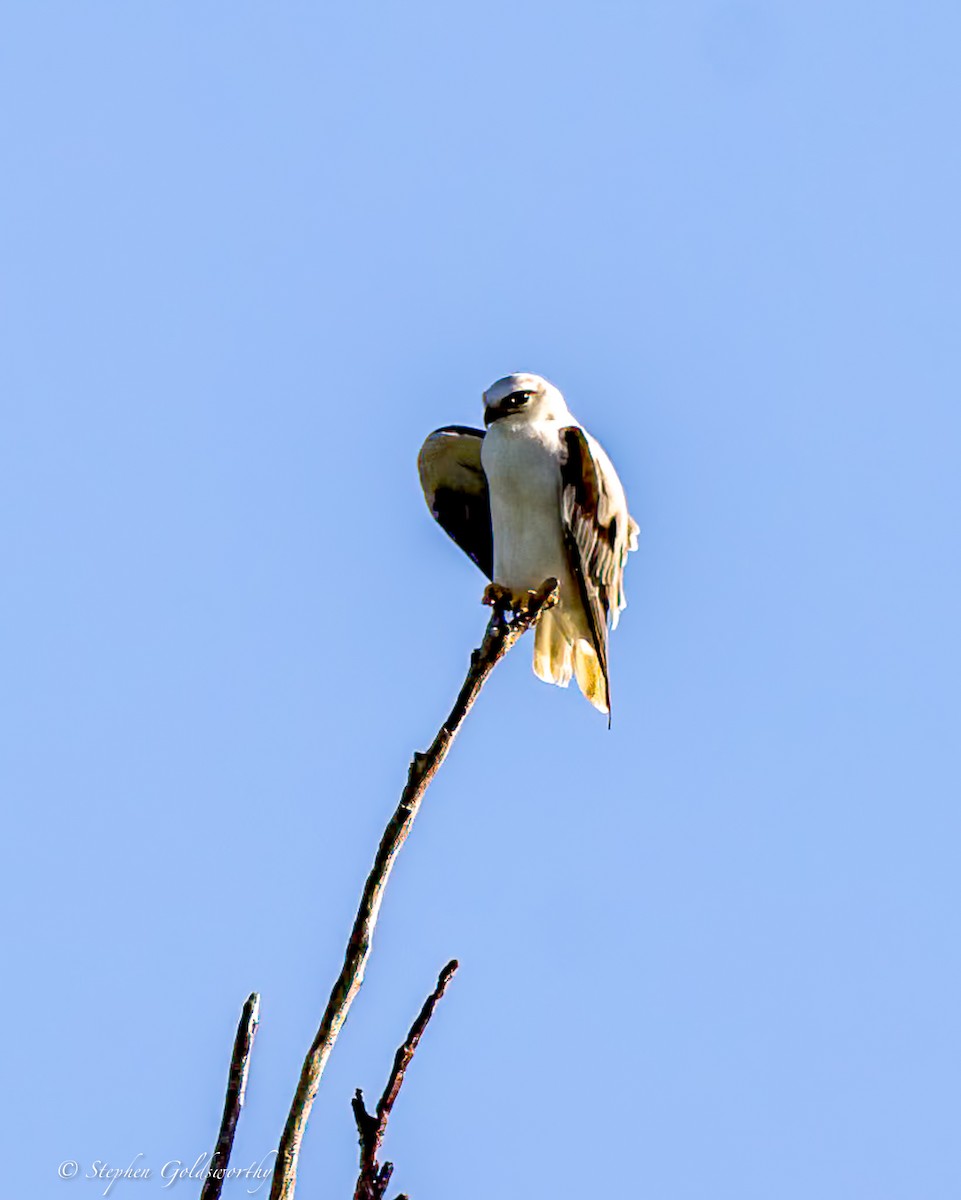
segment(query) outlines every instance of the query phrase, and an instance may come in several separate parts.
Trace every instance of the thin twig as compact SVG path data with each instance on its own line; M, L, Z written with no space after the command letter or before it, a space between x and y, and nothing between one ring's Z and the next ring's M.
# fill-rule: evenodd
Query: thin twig
M534 625L541 612L556 602L557 580L549 579L539 588L524 611L507 618L503 606L496 604L480 647L472 653L468 674L451 710L426 753L414 753L400 801L385 830L365 885L346 951L344 964L334 985L315 1039L306 1057L280 1143L273 1174L270 1200L293 1200L299 1151L306 1125L325 1065L352 1003L362 983L381 902L396 856L408 835L426 789L443 762L460 727L494 667L524 633Z
M376 1109L376 1117L367 1113L361 1088L356 1090L352 1103L360 1141L360 1170L353 1200L382 1200L393 1170L393 1164L389 1162L379 1165L378 1159L391 1110L402 1086L407 1068L437 1004L458 967L457 960L451 960L439 975L436 987L428 997L413 1024L403 1045L396 1051L390 1076Z
M215 1149L201 1193L200 1200L219 1200L225 1173L228 1167L238 1120L244 1103L251 1051L259 1020L260 997L258 993L252 993L245 1002L238 1026L230 1063L226 1095L221 1125Z

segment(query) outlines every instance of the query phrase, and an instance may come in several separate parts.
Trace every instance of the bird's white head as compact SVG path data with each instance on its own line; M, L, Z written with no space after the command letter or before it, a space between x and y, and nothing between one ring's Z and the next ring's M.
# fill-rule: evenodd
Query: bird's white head
M547 380L537 375L528 373L515 373L500 379L491 385L483 395L485 425L489 427L493 422L512 418L525 421L551 421L566 422L570 420L570 414L561 392Z

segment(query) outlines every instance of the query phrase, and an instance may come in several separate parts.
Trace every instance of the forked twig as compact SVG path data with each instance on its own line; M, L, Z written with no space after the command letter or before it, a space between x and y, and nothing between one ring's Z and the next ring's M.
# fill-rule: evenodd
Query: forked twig
M327 1060L352 1003L362 983L381 902L396 856L408 835L427 788L443 762L460 727L495 666L523 634L535 624L540 613L556 602L557 581L549 578L532 596L524 611L507 616L504 606L496 603L480 647L472 653L468 674L451 710L426 753L414 753L400 801L385 830L365 886L349 940L342 969L334 985L314 1041L306 1057L280 1143L272 1180L270 1200L293 1200L299 1151L306 1125Z
M379 1166L378 1159L391 1110L402 1086L407 1068L437 1004L458 967L457 960L451 960L439 975L436 987L428 997L413 1024L404 1043L396 1052L388 1081L376 1108L376 1116L366 1112L362 1091L359 1087L351 1101L360 1140L360 1169L353 1200L382 1200L393 1171L393 1165L390 1161Z

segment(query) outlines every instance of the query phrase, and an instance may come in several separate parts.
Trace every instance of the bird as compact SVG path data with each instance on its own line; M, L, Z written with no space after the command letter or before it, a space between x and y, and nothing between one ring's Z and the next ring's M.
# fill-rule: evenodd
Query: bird
M611 705L608 636L626 605L623 578L628 552L637 549L638 525L629 512L624 489L607 454L571 413L560 390L544 378L532 373L514 373L497 380L483 394L485 430L453 424L431 432L420 449L417 462L421 486L432 516L490 580L484 600L523 612L533 593L549 577L558 580L557 604L539 614L535 630L533 669L539 679L566 688L573 677L584 696L610 720Z

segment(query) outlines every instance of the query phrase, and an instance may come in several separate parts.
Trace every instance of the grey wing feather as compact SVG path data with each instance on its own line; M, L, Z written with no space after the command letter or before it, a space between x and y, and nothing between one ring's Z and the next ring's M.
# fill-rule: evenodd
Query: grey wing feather
M628 513L623 489L611 463L598 443L578 426L562 429L565 455L561 465L561 508L570 566L579 588L583 605L591 626L592 639L604 677L610 703L607 644L608 626L616 626L620 611L626 606L623 584L623 573L628 551L636 548L638 527Z
M450 426L436 430L427 437L418 455L418 471L426 502L433 516L445 531L491 580L493 573L493 539L488 484L481 462L481 448L484 436L483 431L464 426Z

